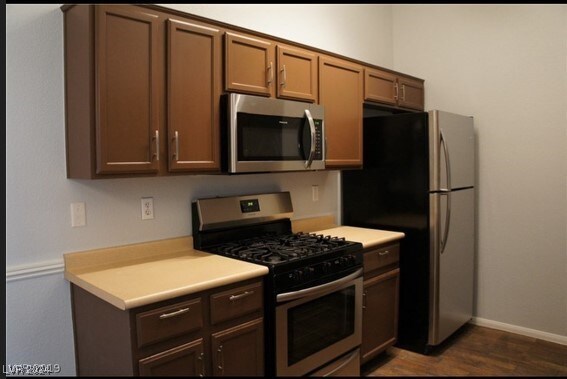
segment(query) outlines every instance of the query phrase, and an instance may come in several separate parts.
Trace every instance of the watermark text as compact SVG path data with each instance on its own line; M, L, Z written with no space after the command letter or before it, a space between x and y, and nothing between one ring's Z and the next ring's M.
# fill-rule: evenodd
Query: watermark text
M29 375L34 376L45 375L58 374L61 370L61 366L58 364L8 364L3 366L3 374L8 375Z

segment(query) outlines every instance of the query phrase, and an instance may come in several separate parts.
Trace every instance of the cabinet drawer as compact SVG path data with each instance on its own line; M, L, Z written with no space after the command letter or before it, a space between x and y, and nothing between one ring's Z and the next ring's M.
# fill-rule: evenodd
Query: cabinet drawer
M399 261L399 244L393 244L365 252L363 257L364 273L379 269L386 266L393 264Z
M141 313L136 316L137 337L138 347L140 347L199 329L202 327L203 323L201 298L196 299Z
M250 285L240 287L230 290L211 295L210 301L211 305L211 323L215 324L245 315L263 308L263 290L262 283L255 283Z

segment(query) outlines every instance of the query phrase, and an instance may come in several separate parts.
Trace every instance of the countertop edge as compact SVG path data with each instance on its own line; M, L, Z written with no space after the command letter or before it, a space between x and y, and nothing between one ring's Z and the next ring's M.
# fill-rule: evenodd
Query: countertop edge
M249 272L245 274L236 274L232 276L219 278L209 281L174 289L153 294L148 296L127 300L124 302L126 310L167 300L182 296L189 295L215 288L236 283L247 280L264 276L269 272L266 266L264 270L259 270L255 272Z
M223 276L207 281L197 283L179 287L168 290L145 295L130 299L122 299L81 278L81 275L76 275L68 271L64 273L65 279L78 286L101 299L122 310L127 310L171 299L182 296L189 295L214 288L232 284L250 279L261 277L266 275L269 271L267 267L258 266L258 268L245 273L238 273L233 275Z

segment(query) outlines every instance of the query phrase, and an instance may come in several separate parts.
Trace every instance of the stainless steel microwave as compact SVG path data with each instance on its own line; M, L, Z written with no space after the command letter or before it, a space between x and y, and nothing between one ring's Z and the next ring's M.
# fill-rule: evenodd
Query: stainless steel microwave
M226 114L225 131L223 151L226 170L230 173L268 172L318 170L325 169L325 148L324 107L317 104L231 93L225 96Z

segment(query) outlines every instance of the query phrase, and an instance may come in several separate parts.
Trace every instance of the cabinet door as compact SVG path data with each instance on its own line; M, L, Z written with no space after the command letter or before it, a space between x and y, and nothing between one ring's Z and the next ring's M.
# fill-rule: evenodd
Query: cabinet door
M364 70L365 74L364 81L364 100L388 104L392 105L396 105L398 96L397 79L396 75L391 74L384 71L369 69Z
M204 362L203 339L199 339L195 341L151 356L140 360L139 363L139 372L140 376L194 376L205 375Z
M219 109L220 83L220 32L215 29L168 19L168 76L167 87L168 113L169 171L209 171L220 170Z
M315 102L318 100L317 92L318 88L318 66L317 55L308 51L278 45L276 49L277 51L277 97L298 100L305 100Z
M158 86L159 82L158 33L158 17L139 10L122 8L114 6L98 6L96 10L95 58L96 62L95 80L97 84L95 100L97 117L96 126L96 172L100 174L111 173L146 173L157 172L159 155Z
M257 319L247 323L212 334L212 350L213 376L264 376L263 319Z
M268 96L274 96L275 64L275 52L274 45L267 41L226 32L225 37L225 90Z
M416 80L408 79L410 78L398 77L399 93L399 99L398 103L400 107L410 108L420 110L424 110L424 89L423 82Z
M326 154L326 166L330 168L357 167L362 166L362 125L363 71L361 67L345 61L327 57L320 57L319 63L320 87L320 102L325 108L325 131L327 147Z
M398 310L399 269L395 269L384 274L365 281L364 283L363 302L363 310L362 343L361 347L362 361L364 363L389 346L396 342L397 334Z

